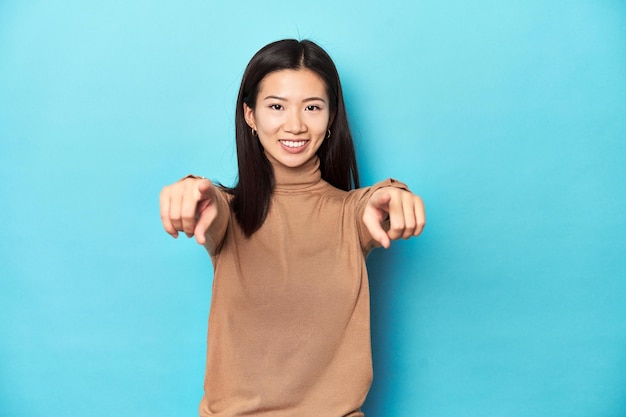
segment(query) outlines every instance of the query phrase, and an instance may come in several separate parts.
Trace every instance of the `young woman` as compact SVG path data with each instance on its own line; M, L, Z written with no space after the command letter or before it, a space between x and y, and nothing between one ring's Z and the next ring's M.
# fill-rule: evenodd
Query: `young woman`
M160 197L162 225L175 238L181 231L207 248L214 266L214 282L209 323L205 391L200 407L200 416L342 417L364 415L360 410L372 381L368 282L365 261L368 251L377 246L389 247L391 240L419 235L426 221L422 201L401 183L390 179L367 188L360 188L354 150L338 74L329 54L311 41L283 40L267 45L255 54L245 71L238 96L236 114L236 136L239 177L234 189L217 186L202 177L190 176L164 188Z

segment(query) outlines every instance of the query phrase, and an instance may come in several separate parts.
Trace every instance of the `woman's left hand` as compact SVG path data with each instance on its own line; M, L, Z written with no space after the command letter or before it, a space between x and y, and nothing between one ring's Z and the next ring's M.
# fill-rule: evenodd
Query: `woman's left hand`
M389 248L391 240L396 240L400 238L407 239L413 236L418 236L422 231L425 225L425 214L423 201L420 197L408 191L393 187L383 187L373 193L367 203L363 216L363 222L368 229L372 237L377 241L385 248ZM390 226L388 231L384 230L383 223L388 217Z

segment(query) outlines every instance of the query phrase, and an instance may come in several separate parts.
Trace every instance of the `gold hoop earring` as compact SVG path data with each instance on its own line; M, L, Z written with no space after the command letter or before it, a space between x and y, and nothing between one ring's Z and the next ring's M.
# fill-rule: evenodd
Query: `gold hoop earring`
M253 128L251 128L252 137L253 136L257 136L257 131Z
M331 134L330 128L329 130L328 128L326 138L330 138Z

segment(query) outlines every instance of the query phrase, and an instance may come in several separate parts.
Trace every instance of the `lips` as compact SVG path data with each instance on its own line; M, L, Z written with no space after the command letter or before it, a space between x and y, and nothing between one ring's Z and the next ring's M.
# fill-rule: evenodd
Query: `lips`
M308 143L308 140L280 140L280 143L284 146L293 149L301 148L302 147Z
M293 154L298 154L304 152L310 142L309 140L278 140L281 145L282 149L288 153Z

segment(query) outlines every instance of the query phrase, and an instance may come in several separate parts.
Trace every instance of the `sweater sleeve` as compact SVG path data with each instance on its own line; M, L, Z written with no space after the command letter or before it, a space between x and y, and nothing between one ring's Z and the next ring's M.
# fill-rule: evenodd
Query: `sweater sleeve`
M406 184L391 178L380 182L368 187L358 190L362 192L356 203L356 215L357 227L360 241L363 252L367 255L373 248L380 247L380 243L373 239L369 231L363 221L363 217L365 209L370 198L373 193L378 190L385 187L393 187L405 190L410 191ZM388 230L389 228L389 222L387 219L383 224L383 229Z
M214 202L217 206L217 216L212 223L206 233L206 242L204 246L210 255L213 256L217 254L220 250L226 234L230 220L231 215L230 204L229 205L230 196L226 191L219 187L216 187L215 201Z

